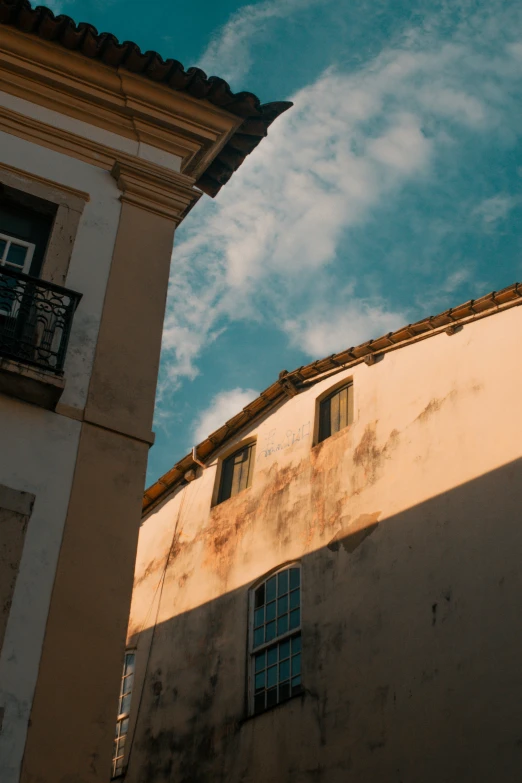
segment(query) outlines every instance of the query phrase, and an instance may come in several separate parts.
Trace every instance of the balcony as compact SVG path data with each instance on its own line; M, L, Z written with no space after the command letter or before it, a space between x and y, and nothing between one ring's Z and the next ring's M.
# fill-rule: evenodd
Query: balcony
M81 294L1 265L0 270L0 391L53 410L64 388L63 373L66 353L75 310L81 298Z

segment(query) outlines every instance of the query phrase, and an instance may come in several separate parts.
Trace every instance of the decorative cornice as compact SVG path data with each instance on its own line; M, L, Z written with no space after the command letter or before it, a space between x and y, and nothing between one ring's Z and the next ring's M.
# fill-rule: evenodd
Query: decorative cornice
M122 192L121 200L135 205L173 221L178 225L188 212L201 196L201 192L194 189L192 179L184 175L160 169L145 168L130 160L118 160L114 165L111 172Z
M46 124L0 106L0 129L57 151L67 154L111 172L122 191L122 199L169 218L178 224L201 196L201 192L194 188L194 178L174 172L150 162L133 156L86 138Z
M181 170L195 178L197 186L213 197L265 136L271 123L292 105L289 101L261 105L257 96L247 92L234 94L227 83L217 77L207 78L203 71L194 67L186 72L177 60L164 60L155 52L142 53L136 44L127 42L121 44L110 34L99 34L92 25L75 23L64 15L55 17L49 9L42 7L32 8L28 0L0 0L0 89L46 107L130 138L145 142L182 158Z
M39 176L33 173L0 162L0 182L3 181L2 173L9 175L8 184L13 185L13 180L17 180L24 185L21 189L26 189L28 182L35 183L45 188L45 199L57 204L65 205L69 208L73 208L80 212L83 211L85 203L90 201L90 194L58 183Z

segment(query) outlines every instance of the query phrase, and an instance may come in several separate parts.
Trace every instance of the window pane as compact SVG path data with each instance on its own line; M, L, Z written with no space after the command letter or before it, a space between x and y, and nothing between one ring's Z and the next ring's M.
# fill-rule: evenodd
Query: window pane
M271 666L267 671L267 688L274 687L277 683L277 666Z
M267 691L267 707L269 707L274 706L277 702L277 688L272 688Z
M266 605L266 620L267 622L272 620L275 619L276 613L276 602L274 601Z
M265 691L255 695L254 700L254 712L257 713L265 709Z
M286 614L277 619L277 635L280 636L288 631L288 615Z
M134 672L135 655L136 654L132 653L130 654L126 654L125 665L125 674L130 674Z
M292 658L292 676L299 675L301 671L301 657L299 653Z
M120 721L120 735L126 735L128 731L129 724L129 720L130 719L126 718Z
M319 442L320 442L329 437L331 433L330 420L330 398L320 403L319 417Z
M290 628L292 629L298 627L300 623L300 610L298 609L294 609L294 610L290 612Z
M247 453L247 450L243 449L232 457L234 463L231 496L236 494L246 487L246 481L248 474L247 470L243 471L243 467Z
M264 628L262 627L260 628L255 630L254 633L254 647L258 646L264 642Z
M301 689L301 680L300 676L299 676L292 679L292 694L293 694L300 691Z
M292 640L292 654L296 654L295 653L300 651L301 649L301 637L300 635L295 637Z
M284 659L289 657L290 653L290 640L288 640L281 643L280 642L279 649L279 659L280 661Z
M256 691L261 690L259 689L264 689L265 685L265 672L263 671L255 675L255 687Z
M290 608L293 609L298 608L300 604L300 589L299 589L292 591L290 594Z
M258 653L255 657L255 671L258 672L263 669L265 668L265 651Z
M289 658L279 664L279 681L281 682L290 678L290 663Z
M279 687L279 697L280 701L283 701L289 698L290 694L290 684L291 683L287 682L282 684Z
M0 239L0 262L3 258L4 254L7 244L6 240Z
M270 641L275 638L276 632L276 626L275 622L271 622L266 625L266 630L265 641Z
M233 463L229 458L223 461L220 492L219 500L220 502L231 497L232 490L233 472L234 467Z
M266 601L267 603L274 600L276 596L276 577L272 577L267 581L266 586Z
M286 595L281 598L279 598L277 603L278 607L278 616L282 616L280 615L285 614L288 612L288 595Z
M339 394L337 391L331 398L331 434L338 432L340 428L339 411Z
M265 598L265 586L263 583L255 592L255 608L257 608L261 606L265 603L264 596Z
M264 624L264 607L255 610L254 617L254 627L256 628Z
M300 586L300 568L291 568L290 571L290 590L294 589Z
M18 267L22 268L25 262L26 257L27 253L27 248L17 244L11 242L6 261L10 264L12 264Z
M127 695L123 697L120 709L120 714L127 714L129 711L131 698L129 693L128 695Z
M345 387L339 391L339 429L346 427L348 423L348 387Z
M269 648L267 652L267 665L270 666L276 663L277 663L277 654L278 650L277 645L273 647Z
M288 592L288 570L282 572L277 575L278 581L278 596L280 596L287 592Z
M124 695L132 690L133 684L133 680L134 674L130 674L123 678L123 695Z

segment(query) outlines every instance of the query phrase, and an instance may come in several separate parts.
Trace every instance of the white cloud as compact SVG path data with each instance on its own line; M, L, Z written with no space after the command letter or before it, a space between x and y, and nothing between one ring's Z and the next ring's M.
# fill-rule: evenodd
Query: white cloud
M265 0L265 1L244 6L234 13L226 24L217 31L198 64L208 75L216 74L228 81L233 81L247 75L252 63L251 49L255 41L265 37L274 21L285 19L315 4L328 2L328 0Z
M464 268L455 271L448 276L440 289L445 293L452 293L459 287L470 280L471 276L471 270Z
M258 396L258 392L251 389L242 389L238 387L227 391L223 391L214 396L209 407L199 415L194 425L193 432L193 439L196 444L201 442L210 434L219 428L228 420L238 413L250 402Z
M63 13L66 6L72 4L75 0L43 0L42 4L49 8L55 15L59 15Z
M508 51L492 59L481 53L483 30L476 20L472 28L481 41L458 39L457 43L411 37L413 43L389 49L355 73L344 73L331 68L292 97L296 105L272 126L268 135L214 201L203 201L183 225L174 254L164 342L164 381L171 389L182 377L195 378L199 354L232 322L247 318L279 327L294 344L311 355L321 355L393 329L408 318L385 301L376 286L375 297L362 299L356 284L367 272L364 259L351 250L349 235L412 181L434 177L439 156L450 148L459 155L459 127L467 133L497 132L505 123L503 98L519 78L519 68ZM483 219L498 220L507 202L500 197L481 212ZM342 272L342 289L331 271L335 263ZM447 282L451 289L458 287L458 279ZM337 257L342 246L345 257ZM434 101L429 99L434 84Z
M363 301L351 301L346 306L328 307L327 303L320 304L309 313L299 318L286 321L283 325L293 344L297 345L312 357L323 357L354 346L400 327L407 321L406 315L395 312L390 312L382 306Z
M488 227L506 218L510 211L520 202L520 198L506 194L499 194L484 200L473 209L473 214L481 219L486 226Z

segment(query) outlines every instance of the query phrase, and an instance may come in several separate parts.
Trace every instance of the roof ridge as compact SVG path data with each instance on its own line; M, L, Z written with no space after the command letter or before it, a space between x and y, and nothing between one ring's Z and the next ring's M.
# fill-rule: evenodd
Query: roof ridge
M276 405L294 395L292 390L288 391L287 384L297 378L297 384L292 384L293 389L304 390L320 380L364 361L366 357L384 354L445 331L450 335L458 324L468 323L522 304L522 284L517 282L499 291L493 291L477 299L471 299L460 305L450 308L435 316L429 316L399 329L327 357L312 362L289 372L283 371L275 382L263 391L237 414L212 433L195 448L199 459L208 459L229 440L238 434L249 423ZM185 472L194 466L193 455L189 453L176 463L171 469L145 490L143 500L143 513L148 511L163 499L182 482Z

